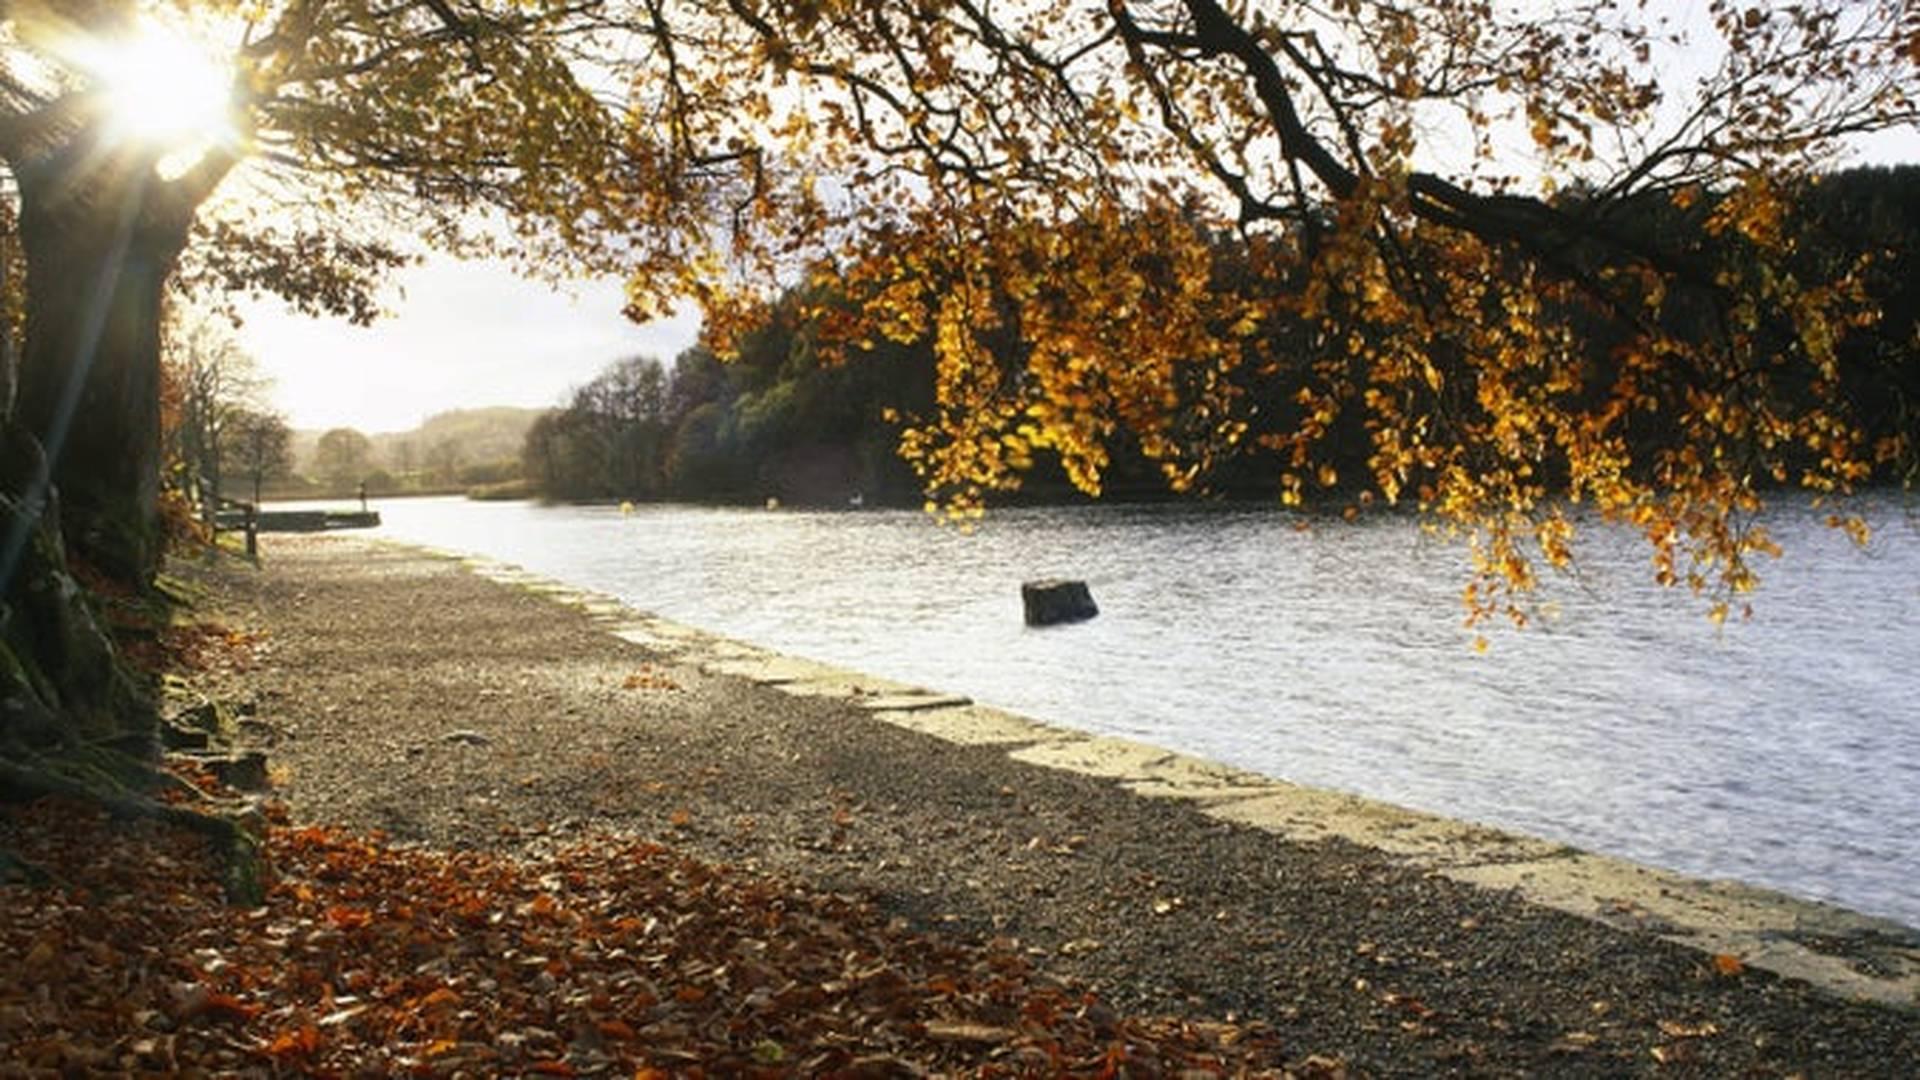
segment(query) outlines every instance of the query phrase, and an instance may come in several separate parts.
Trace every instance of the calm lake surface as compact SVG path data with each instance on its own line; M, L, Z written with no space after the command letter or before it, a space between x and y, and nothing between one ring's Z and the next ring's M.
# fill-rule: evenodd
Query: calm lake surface
M1295 519L1272 511L1109 507L995 512L970 536L913 511L781 512L672 506L559 508L446 499L381 501L385 536L484 555L614 596L639 609L790 653L951 692L1065 726L1134 738L1295 781L1500 826L1699 875L1752 881L1920 926L1920 529L1905 504L1891 498L1864 503L1877 533L1863 552L1803 511L1772 524L1787 557L1766 567L1753 621L1715 630L1698 599L1650 586L1645 550L1629 536L1596 528L1583 532L1580 575L1548 584L1548 618L1523 633L1491 631L1492 649L1476 654L1459 617L1466 554L1401 517L1296 530ZM1042 575L1086 578L1103 613L1090 623L1035 631L1022 626L1018 583Z

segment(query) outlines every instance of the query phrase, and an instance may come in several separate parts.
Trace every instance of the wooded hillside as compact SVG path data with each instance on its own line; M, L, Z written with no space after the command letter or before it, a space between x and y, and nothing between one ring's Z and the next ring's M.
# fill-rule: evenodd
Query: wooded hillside
M431 416L411 431L367 433L363 458L345 462L323 460L321 445L328 430L295 430L293 439L295 481L281 488L278 494L349 493L364 478L370 491L387 493L423 489L445 489L503 481L517 475L519 457L528 430L543 411L511 405L445 411Z

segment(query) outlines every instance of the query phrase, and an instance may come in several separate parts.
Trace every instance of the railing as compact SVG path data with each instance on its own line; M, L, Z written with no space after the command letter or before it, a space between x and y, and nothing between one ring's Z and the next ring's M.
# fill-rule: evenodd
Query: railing
M222 496L216 498L213 525L216 535L221 531L245 531L245 555L251 560L258 562L259 515L255 504Z
M379 511L328 510L322 509L260 510L254 504L222 497L217 501L213 524L216 531L235 531L246 529L249 555L254 555L257 544L256 535L260 532L323 532L344 529L377 527L381 522Z

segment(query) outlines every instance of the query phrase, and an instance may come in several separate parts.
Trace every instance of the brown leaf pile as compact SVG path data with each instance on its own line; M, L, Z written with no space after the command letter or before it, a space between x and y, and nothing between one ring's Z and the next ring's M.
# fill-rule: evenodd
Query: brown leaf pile
M265 635L233 630L214 622L143 626L131 620L121 620L115 623L115 640L122 654L135 669L151 674L172 671L208 672L212 671L245 672L254 665Z
M25 1074L216 1071L263 1075L852 1076L1337 1076L1340 1066L1314 1058L1288 1069L1271 1034L1256 1027L1119 1017L1089 996L1042 978L1011 949L935 940L889 923L857 898L812 892L703 864L653 844L609 838L580 841L549 855L524 858L390 846L379 839L316 828L274 830L267 844L278 875L266 906L247 912L223 905L217 869L197 838L157 826L111 821L89 808L46 802L0 815L0 845L12 878L43 874L48 884L0 886L0 954L16 959L13 977L0 982L0 1060Z

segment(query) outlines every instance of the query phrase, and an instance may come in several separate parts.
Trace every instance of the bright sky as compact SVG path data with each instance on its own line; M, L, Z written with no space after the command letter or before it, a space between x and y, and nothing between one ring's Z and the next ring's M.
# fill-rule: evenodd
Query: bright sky
M313 320L289 313L281 302L270 298L245 305L240 340L274 381L270 398L296 428L354 427L366 432L410 430L430 415L452 409L497 405L550 406L615 360L635 354L652 355L667 364L697 339L698 319L694 315L642 326L623 318L621 283L614 279L575 285L571 296L520 278L497 264L463 263L435 256L421 266L396 275L385 299L391 314L366 329L340 320Z

